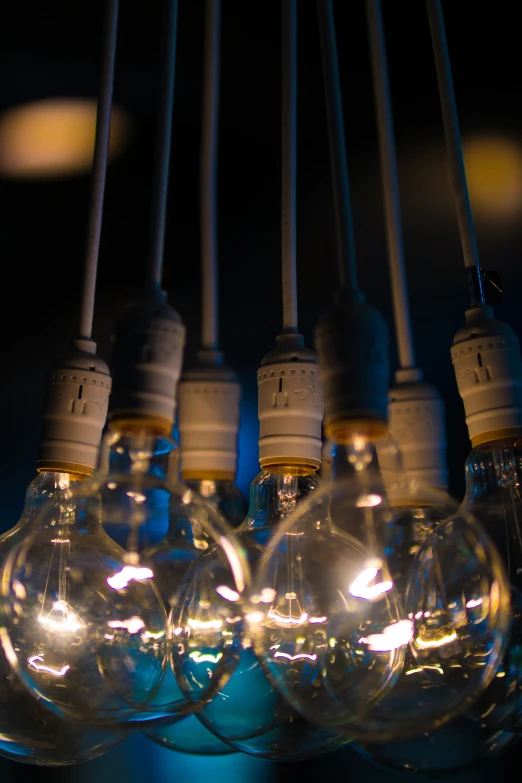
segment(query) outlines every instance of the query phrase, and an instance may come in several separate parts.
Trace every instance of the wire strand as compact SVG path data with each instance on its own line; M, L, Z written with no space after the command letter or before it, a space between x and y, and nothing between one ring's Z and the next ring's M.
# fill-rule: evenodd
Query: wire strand
M298 329L297 287L296 266L296 146L297 122L297 0L282 0L282 133L281 137L282 169L282 222L281 226L282 248L283 333L296 333Z
M318 0L317 4L318 10L326 104L329 138L330 156L337 241L339 281L341 288L357 290L357 271L352 212L346 151L343 114L334 19L333 13L332 0Z
M394 132L386 49L383 24L381 0L366 0L366 5L378 130L378 135L382 177L387 241L394 314L398 346L399 362L402 369L415 367L415 359L408 298L400 207L400 200Z
M161 288L162 278L165 236L170 158L173 114L178 4L178 0L165 0L165 23L160 91L160 102L158 119L151 207L151 226L149 266L149 285L154 288Z
M217 351L219 340L219 299L217 213L217 182L219 118L220 46L221 0L207 0L206 7L202 138L201 143L201 183L200 187L202 275L202 344L205 349Z
M102 66L97 110L90 199L90 209L85 260L84 265L80 314L79 333L82 338L91 339L100 244L106 177L110 137L111 111L117 38L118 10L118 0L106 0L102 47Z
M465 266L478 269L478 287L477 294L481 303L485 302L482 286L478 250L471 207L468 192L457 110L444 22L440 0L427 0L427 8L435 63L450 170Z

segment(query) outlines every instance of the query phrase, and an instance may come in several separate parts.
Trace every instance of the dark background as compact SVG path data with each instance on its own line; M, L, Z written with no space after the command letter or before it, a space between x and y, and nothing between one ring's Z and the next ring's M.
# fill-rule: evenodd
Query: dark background
M239 372L244 388L239 484L246 491L257 470L256 367L272 346L281 324L280 245L280 2L276 0L223 0L221 130L219 160L220 339L228 363ZM84 174L45 180L15 180L0 175L0 318L1 406L4 413L0 459L1 530L13 527L21 510L24 491L35 474L43 373L76 332L90 180ZM425 6L420 0L383 1L397 142L411 307L418 361L429 381L437 385L446 402L452 492L463 495L463 464L469 450L462 408L451 367L450 346L469 300L446 164L441 119ZM518 0L445 0L444 9L463 139L467 144L480 137L512 142L515 158L504 173L486 158L469 170L482 266L497 268L503 279L504 298L496 313L520 333L522 325L520 256L522 200L521 8ZM132 133L126 149L109 167L94 330L101 355L108 359L111 324L142 282L147 249L162 15L160 0L121 1L114 101L129 113ZM3 3L0 28L0 110L45 97L94 97L97 87L102 3L18 2ZM298 197L298 269L300 328L311 346L315 319L329 304L336 286L335 250L324 101L315 2L299 0ZM188 355L199 346L199 154L204 0L180 0L174 124L164 284L188 327ZM369 300L381 309L392 326L371 78L363 0L336 0L335 7L360 280ZM348 751L305 765L275 765L241 756L207 760L170 753L135 739L101 759L71 770L48 772L0 761L1 780L40 779L94 781L183 780L275 781L311 773L321 779L387 780L392 773L377 770ZM453 780L509 779L505 762L458 774Z

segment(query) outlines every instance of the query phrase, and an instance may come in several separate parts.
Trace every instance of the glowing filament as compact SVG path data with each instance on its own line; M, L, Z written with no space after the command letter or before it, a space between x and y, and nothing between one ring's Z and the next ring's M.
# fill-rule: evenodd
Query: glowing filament
M189 627L193 629L208 630L219 630L222 626L222 621L218 620L209 620L205 621L189 618L188 623Z
M43 657L38 655L34 655L28 659L28 664L32 667L37 671L42 671L51 674L55 676L62 677L69 671L70 667L69 665L65 665L59 670L52 667L47 666L43 664Z
M196 664L205 662L216 663L223 657L223 653L218 653L214 655L209 653L205 654L198 651L194 651L189 654L189 658L191 658Z
M253 595L251 599L252 603L271 603L276 597L276 591L272 588L266 587L261 590L259 594Z
M444 646L444 645L454 641L457 639L457 635L455 631L448 634L430 639L423 639L419 637L416 640L416 645L422 649L434 648Z
M408 643L413 638L413 623L409 620L403 620L385 627L382 634L372 634L365 638L361 638L359 641L368 645L368 648L373 651L385 652L394 650Z
M351 584L349 590L350 594L356 597L371 600L377 598L392 589L394 583L390 581L384 581L370 586L370 584L377 576L383 564L380 559L368 561L367 566Z
M47 616L39 615L38 621L47 631L56 632L76 632L84 626L80 619L68 605L65 601L54 601L52 609Z
M108 622L108 627L115 629L126 629L130 634L134 634L138 632L145 627L145 624L141 618L136 616L135 616L123 621L112 621Z
M239 600L240 596L238 592L233 590L225 585L221 585L215 588L217 593L226 600L233 602Z
M367 495L361 495L357 500L355 505L359 508L367 508L374 507L378 505L382 502L382 497L377 494L369 494Z
M300 653L293 656L287 653L280 651L276 651L273 658L278 658L282 657L287 659L291 661L294 661L306 659L312 661L317 660L317 655L315 654Z
M251 623L260 623L264 620L264 616L263 612L251 612L245 615L246 619L246 620Z
M107 578L107 582L110 587L116 590L121 590L128 586L129 582L133 580L143 580L153 578L153 571L149 568L143 567L125 566L121 571Z

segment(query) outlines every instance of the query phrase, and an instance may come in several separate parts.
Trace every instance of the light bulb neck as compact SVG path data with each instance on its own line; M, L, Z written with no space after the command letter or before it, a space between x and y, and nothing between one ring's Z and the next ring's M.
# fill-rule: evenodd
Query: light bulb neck
M100 462L98 474L104 476L110 481L111 476L117 477L132 476L134 481L145 480L148 475L153 476L155 481L160 480L173 484L179 482L179 449L176 443L170 437L148 429L144 426L140 429L126 426L124 429L110 428L104 437L100 453Z
M43 504L68 488L81 479L78 475L65 472L50 470L41 470L29 485L26 491L23 511L20 521L26 525L32 522Z
M466 495L464 503L469 505L489 499L491 505L502 506L504 498L503 491L512 488L517 488L522 478L522 472L519 468L517 459L522 451L522 435L518 438L505 438L480 444L472 450L465 464L466 486Z
M244 521L246 510L245 500L242 493L232 479L213 478L208 476L204 478L190 479L183 478L188 487L196 492L221 513L228 522L235 528L237 527Z
M273 527L287 517L294 509L299 502L313 492L319 485L319 480L316 469L312 466L286 465L274 465L269 469L263 469L253 481L250 488L250 505L246 519L240 529L242 531Z
M356 444L352 441L348 441L332 444L330 474L332 479L345 478L361 478L364 474L369 475L374 473L379 474L380 470L379 460L376 446L374 442L370 440L365 440Z
M509 574L510 582L522 590L522 542L520 538L520 519L522 515L522 502L519 495L519 487L522 482L522 436L518 438L505 438L481 444L472 450L465 464L466 482L466 493L463 503L464 508L476 515L499 550Z

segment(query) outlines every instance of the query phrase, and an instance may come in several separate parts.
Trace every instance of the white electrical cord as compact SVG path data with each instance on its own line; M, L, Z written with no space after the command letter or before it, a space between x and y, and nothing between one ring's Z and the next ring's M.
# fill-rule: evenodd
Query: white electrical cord
M167 0L166 5L165 36L165 49L161 77L159 117L157 127L158 134L156 146L156 156L151 205L151 228L149 266L149 286L154 289L161 289L164 250L171 143L174 95L177 24L178 0Z
M101 231L107 166L110 136L111 110L114 76L114 70L117 36L118 8L118 0L106 0L105 17L103 31L101 80L97 110L91 189L90 211L86 252L83 276L80 322L80 337L89 340L92 335L93 316Z
M201 240L202 266L202 344L204 349L216 351L219 343L218 308L218 251L217 228L217 182L219 115L220 47L221 0L207 0L206 9L203 113L201 152Z
M427 8L435 62L451 176L465 266L477 270L475 296L478 300L477 304L485 304L477 243L467 185L456 104L447 42L440 0L427 0Z
M297 0L283 0L282 7L282 178L282 278L283 304L283 333L297 333L298 329L296 262L296 139L297 115Z
M341 289L357 290L357 269L346 150L336 39L332 4L332 0L317 0L320 33L328 126L331 167L333 182L333 193L338 252L339 280Z
M388 254L400 369L415 368L415 359L407 287L400 208L400 201L392 110L381 4L380 0L366 0L366 4L378 129L378 135L382 174Z

